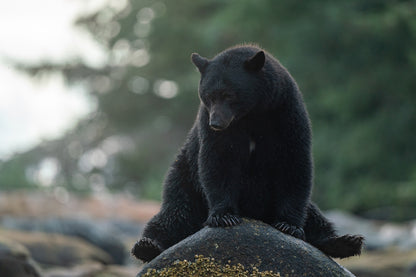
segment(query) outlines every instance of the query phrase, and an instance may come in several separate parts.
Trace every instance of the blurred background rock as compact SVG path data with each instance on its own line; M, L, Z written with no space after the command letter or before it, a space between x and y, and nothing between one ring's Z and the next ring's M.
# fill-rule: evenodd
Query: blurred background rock
M157 209L157 204L143 200L159 200L163 177L193 122L198 105L197 87L199 75L188 59L193 51L209 57L230 46L245 42L256 42L280 59L297 81L303 93L312 119L314 134L315 184L313 198L323 210L341 209L328 214L342 229L367 235L367 256L390 253L397 258L402 252L407 259L415 248L416 230L414 222L416 211L416 77L416 1L337 1L249 0L213 1L114 0L40 1L18 0L0 3L0 161L0 235L18 241L36 258L28 240L12 238L10 230L31 233L56 233L80 240L99 253L79 259L94 262L96 272L103 270L103 264L131 264L126 250L138 234L141 226ZM407 260L398 268L407 274L415 274L415 263ZM374 263L361 257L359 269L367 274ZM64 266L80 266L78 261Z

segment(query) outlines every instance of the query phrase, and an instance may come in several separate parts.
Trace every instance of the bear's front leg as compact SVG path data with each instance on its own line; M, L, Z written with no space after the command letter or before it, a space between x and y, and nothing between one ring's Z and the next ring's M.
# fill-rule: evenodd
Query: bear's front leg
M310 147L309 143L305 143L299 146L294 145L293 142L300 140L293 138L287 142L281 144L282 146L276 156L280 157L284 162L280 163L273 174L276 174L274 179L280 181L276 183L275 192L275 197L277 200L275 206L275 219L272 225L277 229L285 233L300 239L305 240L305 234L304 229L308 207L310 202L310 195L312 184L312 162L310 152Z
M202 179L203 185L203 189L207 199L209 208L208 217L204 224L211 227L229 227L241 223L241 218L240 218L237 204L238 202L238 190L233 185L235 183L227 178L219 178L219 176L213 172L210 177Z
M237 225L241 223L241 218L237 214L237 213L232 211L232 210L227 211L227 209L211 208L208 217L204 224L205 225L212 227L228 227Z
M204 224L211 227L224 227L233 226L242 222L239 214L238 200L239 196L239 186L241 175L241 158L238 152L238 142L233 142L228 139L214 139L201 144L199 155L199 176L201 185L209 207L208 217Z
M276 205L276 217L272 225L277 229L284 233L288 234L299 239L305 240L305 233L303 228L305 224L307 207L309 203L309 185L301 179L291 178L290 182L280 184L279 191L279 195L284 193L285 197L280 199L280 200ZM282 171L279 176L285 176Z

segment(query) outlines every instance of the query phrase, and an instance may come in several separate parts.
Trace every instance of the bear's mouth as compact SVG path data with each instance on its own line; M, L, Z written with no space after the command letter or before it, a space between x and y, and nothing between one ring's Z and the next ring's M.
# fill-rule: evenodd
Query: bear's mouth
M222 130L226 129L221 127L215 126L210 125L210 128L215 131L224 131Z
M218 132L227 129L233 120L234 118L234 116L233 116L228 120L213 120L211 119L209 123L209 127L213 130Z

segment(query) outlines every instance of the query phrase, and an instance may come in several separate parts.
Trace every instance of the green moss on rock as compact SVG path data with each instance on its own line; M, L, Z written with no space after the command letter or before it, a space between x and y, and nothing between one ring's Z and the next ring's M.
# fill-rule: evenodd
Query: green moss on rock
M259 269L253 266L250 271L245 269L245 267L240 263L233 265L229 262L224 265L216 262L214 258L208 258L201 255L196 255L194 261L192 262L185 260L180 261L178 260L174 262L171 266L158 270L150 268L147 271L143 276L150 277L157 277L192 276L198 277L211 276L217 276L254 277L280 277L280 273L275 273L271 271L259 271Z

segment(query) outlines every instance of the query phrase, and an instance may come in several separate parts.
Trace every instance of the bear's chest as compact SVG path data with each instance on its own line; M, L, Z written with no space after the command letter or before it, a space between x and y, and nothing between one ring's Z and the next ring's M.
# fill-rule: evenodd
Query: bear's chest
M255 142L254 138L250 137L249 140L248 151L249 149L249 155L250 155L254 154L256 147L256 140Z
M245 145L243 151L248 152L248 157L247 161L243 166L243 173L244 177L251 181L256 182L269 176L276 174L276 165L281 156L279 152L279 144L278 139L274 140L267 136L250 136Z

